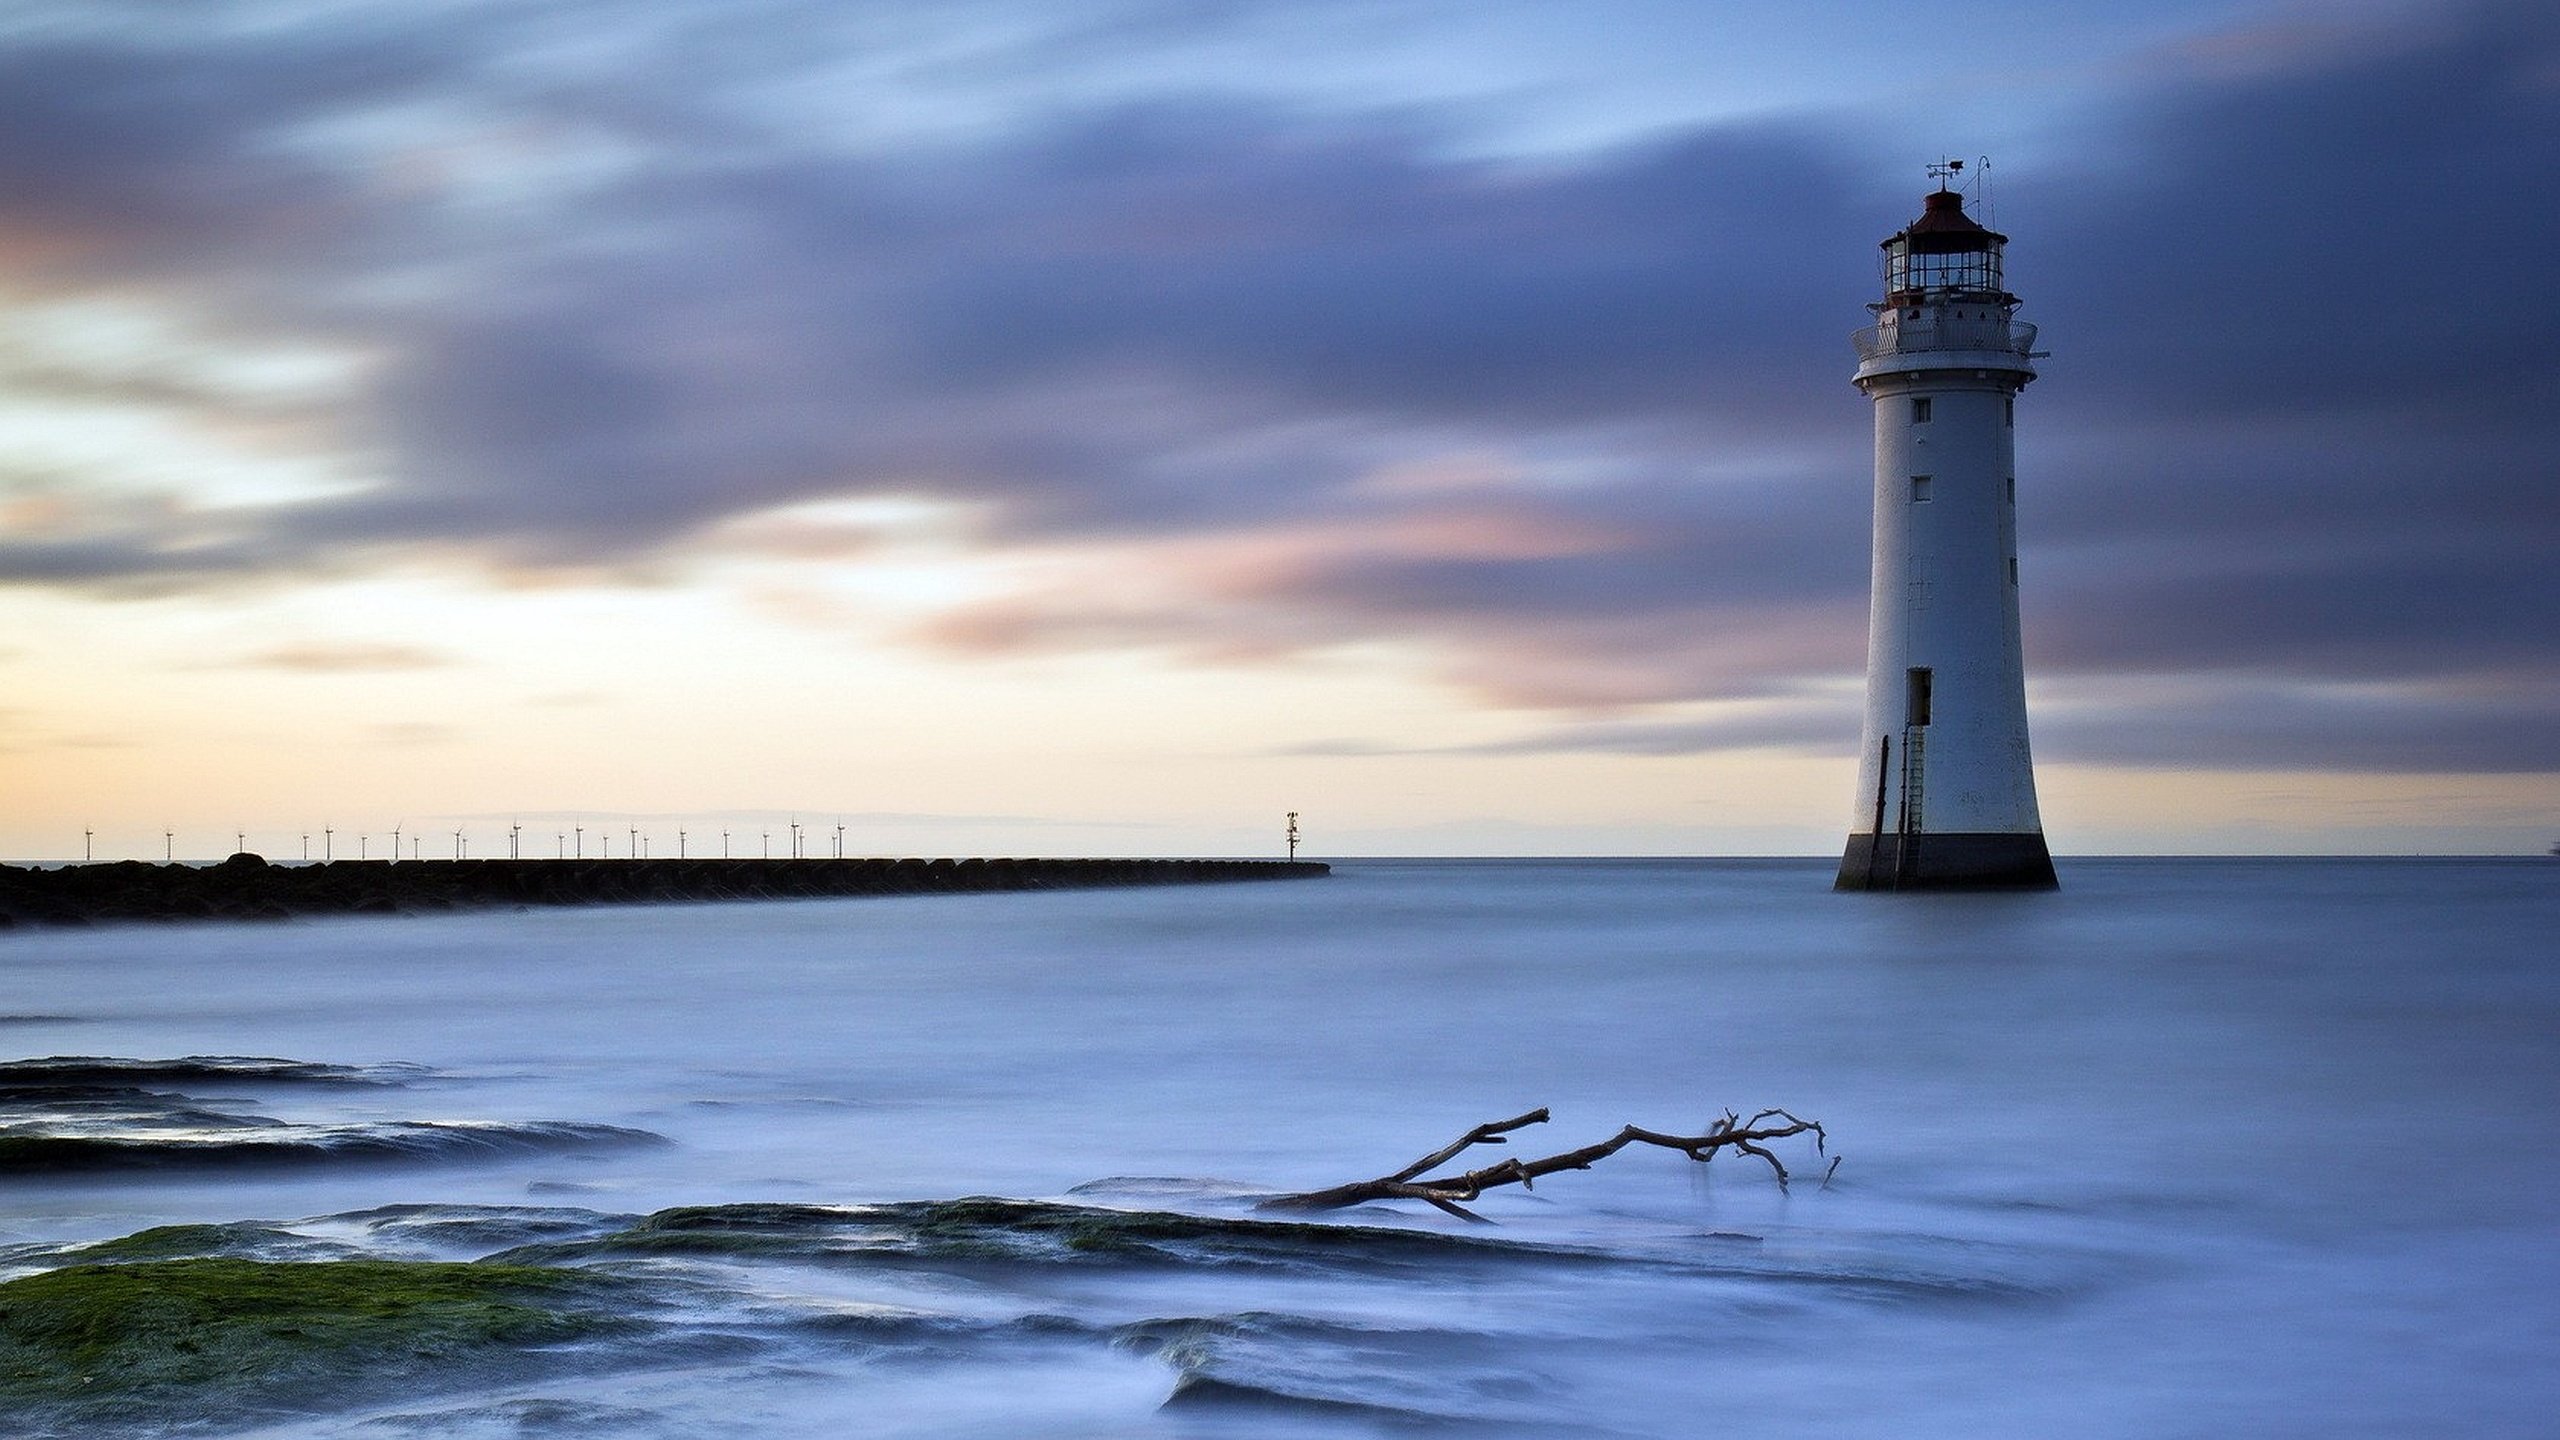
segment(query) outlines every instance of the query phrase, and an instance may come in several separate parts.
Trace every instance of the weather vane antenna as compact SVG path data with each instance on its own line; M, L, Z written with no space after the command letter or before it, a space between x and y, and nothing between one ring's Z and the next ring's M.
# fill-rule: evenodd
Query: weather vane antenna
M1991 163L1989 157L1981 156L1971 162L1968 174L1968 161L1950 156L1926 167L1929 177L1939 182L1939 190L1960 189L1970 194L1986 228L1994 228L1988 174Z

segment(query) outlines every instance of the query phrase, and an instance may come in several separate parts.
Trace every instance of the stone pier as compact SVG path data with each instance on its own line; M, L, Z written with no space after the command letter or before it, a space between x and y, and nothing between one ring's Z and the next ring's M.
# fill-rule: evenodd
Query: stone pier
M412 914L466 909L736 901L1050 890L1315 878L1330 874L1319 862L1187 859L679 859L342 861L277 865L244 853L210 866L129 861L44 868L0 866L0 927L210 919L275 920L307 915Z

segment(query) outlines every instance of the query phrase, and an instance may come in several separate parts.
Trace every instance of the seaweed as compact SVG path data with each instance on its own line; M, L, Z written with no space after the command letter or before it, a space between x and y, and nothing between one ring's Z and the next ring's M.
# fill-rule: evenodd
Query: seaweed
M0 1410L26 1422L78 1431L101 1424L147 1425L177 1416L242 1418L328 1406L361 1396L457 1383L475 1372L539 1369L570 1345L641 1329L611 1303L635 1281L590 1272L497 1264L364 1260L282 1262L216 1257L73 1265L0 1284Z
M349 1247L302 1236L276 1226L246 1222L165 1225L78 1247L67 1257L84 1264L218 1257L264 1260L337 1258L350 1254Z
M1115 1209L980 1196L948 1200L849 1206L742 1204L664 1209L616 1230L583 1238L527 1244L491 1257L506 1262L552 1264L610 1257L672 1256L776 1259L877 1267L1083 1263L1146 1266L1375 1269L1396 1264L1435 1265L1497 1257L1556 1264L1586 1259L1569 1248L1387 1227Z

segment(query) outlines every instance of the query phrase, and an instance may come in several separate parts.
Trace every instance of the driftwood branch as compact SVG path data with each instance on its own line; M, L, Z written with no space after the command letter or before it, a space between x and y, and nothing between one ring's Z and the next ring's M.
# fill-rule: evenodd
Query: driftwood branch
M1509 1158L1493 1165L1456 1175L1425 1179L1430 1173L1477 1145L1503 1145L1509 1132L1548 1121L1550 1112L1542 1107L1522 1115L1477 1126L1448 1145L1391 1174L1322 1190L1276 1196L1261 1202L1261 1209L1300 1212L1339 1209L1379 1200L1418 1199L1461 1218L1482 1223L1484 1218L1463 1207L1490 1189L1512 1184L1533 1190L1535 1179L1564 1170L1582 1170L1633 1143L1678 1150L1703 1164L1727 1147L1764 1160L1783 1190L1790 1182L1789 1170L1765 1142L1811 1133L1818 1156L1827 1154L1827 1136L1820 1122L1804 1120L1782 1109L1764 1109L1746 1119L1731 1110L1698 1135L1675 1135L1626 1125L1616 1136L1598 1143L1536 1159ZM1839 1160L1834 1156L1823 1177L1826 1185Z

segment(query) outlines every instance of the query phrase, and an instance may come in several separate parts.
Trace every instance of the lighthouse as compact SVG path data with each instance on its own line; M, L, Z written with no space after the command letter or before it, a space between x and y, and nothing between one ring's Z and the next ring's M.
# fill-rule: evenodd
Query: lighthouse
M1874 498L1868 676L1854 816L1835 887L1840 890L2051 888L2057 883L2035 798L2024 691L2015 513L2014 439L2018 396L2033 378L2035 327L2014 320L2018 300L2003 285L2004 237L1966 215L1963 195L1946 184L1963 166L1952 161L1931 169L1941 183L1912 224L1883 241L1883 300L1870 306L1877 322L1853 337L1860 361L1853 381L1871 401L1874 433Z

